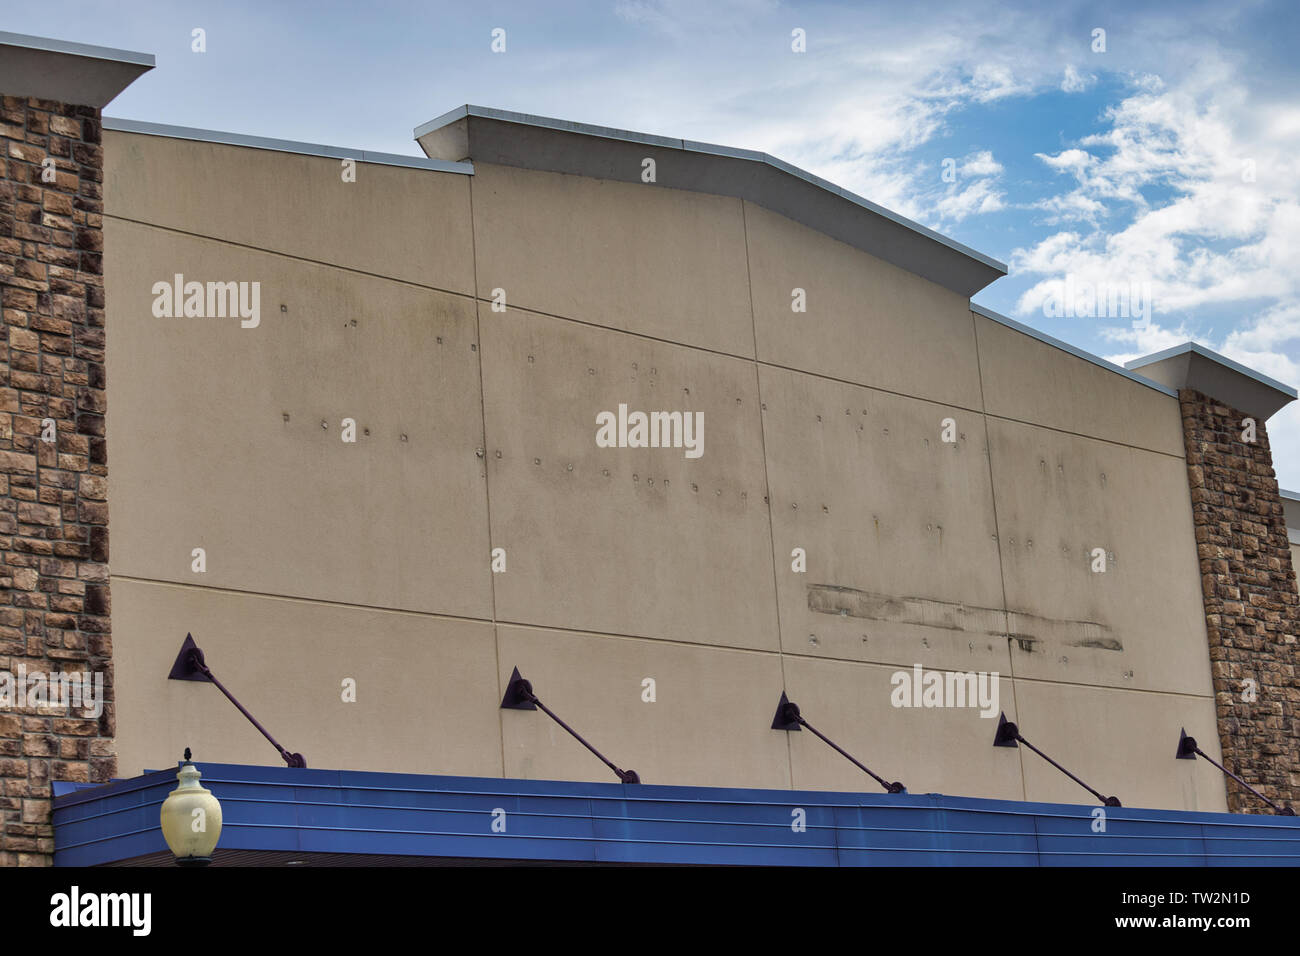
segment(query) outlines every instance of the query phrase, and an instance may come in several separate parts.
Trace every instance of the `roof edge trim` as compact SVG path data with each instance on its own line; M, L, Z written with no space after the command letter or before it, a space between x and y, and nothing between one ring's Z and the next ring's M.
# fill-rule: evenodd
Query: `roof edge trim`
M1015 320L971 302L971 311L975 313L1007 327L1013 329L1102 368L1176 399L1178 395L1176 391L1143 376Z
M0 32L0 45L9 45L29 49L124 63L152 68L156 66L155 55L30 35L5 32Z
M1008 265L802 169L766 153L715 144L671 138L523 113L465 104L417 127L412 131L415 139L465 117L476 117L603 138L759 162L807 182L977 261L1003 275L1008 274Z
M367 163L471 175L474 171L472 163L447 161L427 158L284 140L242 134L109 117L103 117L103 126L105 130L205 142L337 159L352 159Z
M1197 354L1227 367L1259 383L1288 395L1293 399L1300 397L1296 389L1257 371L1253 370L1210 349L1193 342L1187 342L1165 350L1135 359L1125 363L1126 368L1138 368L1179 355L1189 353Z

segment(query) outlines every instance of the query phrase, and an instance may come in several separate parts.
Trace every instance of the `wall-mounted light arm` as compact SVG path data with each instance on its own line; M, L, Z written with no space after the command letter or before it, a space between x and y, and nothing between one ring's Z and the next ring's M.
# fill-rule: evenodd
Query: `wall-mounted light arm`
M905 786L899 781L890 782L874 772L828 738L803 718L797 704L790 702L783 691L779 703L772 725L773 730L798 731L804 727L878 782L887 792L894 794L907 792Z
M515 667L501 704L501 709L535 710L540 709L599 759L617 775L621 782L631 784L639 784L641 780L635 770L623 770L609 760L545 705L534 693L530 682L523 678Z
M1118 798L1113 796L1104 796L1030 743L1019 732L1016 724L1006 720L1005 713L1001 713L994 743L994 747L1016 747L1018 742L1037 754L1050 764L1087 790L1105 806L1112 807L1123 807Z
M168 679L213 683L239 710L276 749L289 767L305 768L306 764L302 754L292 753L283 748L253 716L221 683L206 664L202 651L197 646L188 633L186 638L169 674Z
M1279 815L1290 816L1296 816L1295 811L1289 806L1277 804L1236 774L1230 771L1203 752L1198 746L1195 738L1187 736L1184 728L1180 728L1180 737L1176 759L1195 759L1197 755L1203 758L1267 804Z

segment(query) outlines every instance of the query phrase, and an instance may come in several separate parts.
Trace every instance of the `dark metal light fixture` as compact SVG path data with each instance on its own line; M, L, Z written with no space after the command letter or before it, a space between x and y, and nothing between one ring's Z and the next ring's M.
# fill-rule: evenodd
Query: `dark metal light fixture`
M773 730L798 731L805 727L812 733L873 778L890 794L906 793L906 787L899 781L889 782L875 773L816 729L802 717L799 707L788 699L786 694L783 690L771 727Z
M522 677L516 666L513 671L501 704L501 709L533 710L540 709L596 756L618 776L622 783L638 784L642 781L634 770L623 770L606 758L552 711L534 694L531 683Z
M1289 816L1296 816L1295 811L1289 806L1277 804L1236 774L1230 771L1201 751L1197 744L1196 739L1185 734L1185 728L1180 728L1180 737L1175 759L1194 759L1199 756L1206 760L1270 806L1278 815Z
M1089 786L1076 776L1035 747L1021 735L1015 723L1007 721L1003 712L1000 716L994 743L994 747L1017 747L1018 743L1023 744L1092 794L1106 807L1123 807L1118 797L1103 795Z
M289 767L306 768L306 762L300 753L291 753L281 746L252 715L220 682L205 663L203 652L196 645L191 635L188 634L168 676L169 680L182 680L212 683L221 691L276 749Z

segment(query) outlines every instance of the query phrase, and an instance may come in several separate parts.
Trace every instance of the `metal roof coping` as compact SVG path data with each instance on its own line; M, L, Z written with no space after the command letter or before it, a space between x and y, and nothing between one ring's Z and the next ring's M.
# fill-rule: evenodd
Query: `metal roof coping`
M1296 389L1193 342L1186 343L1126 363L1126 369L1141 369L1144 375L1175 389L1192 389L1235 409L1266 420L1297 397Z
M155 57L149 54L9 32L0 32L0 88L5 95L44 100L101 109L143 74L155 67Z
M762 163L813 185L964 255L1003 275L1009 271L1006 264L802 169L766 153L715 144L665 137L628 130L579 123L555 118L466 104L449 111L415 128L412 135L417 139L465 118L475 117L584 135Z
M103 128L107 130L197 141L337 159L352 159L368 163L473 175L473 163L434 159L277 139L234 133L108 117L103 118Z

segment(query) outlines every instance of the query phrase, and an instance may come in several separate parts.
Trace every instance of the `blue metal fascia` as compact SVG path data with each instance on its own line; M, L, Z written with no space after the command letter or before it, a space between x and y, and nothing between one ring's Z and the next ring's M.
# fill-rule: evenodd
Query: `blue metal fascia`
M1108 809L1106 833L1093 833L1093 807L966 798L941 795L758 790L454 777L201 763L203 781L223 803L222 848L233 849L566 861L778 865L1300 865L1300 818L1140 809ZM168 770L55 796L55 865L83 867L166 850L159 826L159 806L175 785L174 771ZM505 810L506 833L491 832L494 810ZM795 832L795 809L802 810L807 829Z

